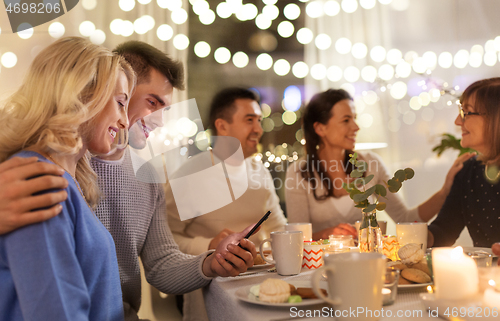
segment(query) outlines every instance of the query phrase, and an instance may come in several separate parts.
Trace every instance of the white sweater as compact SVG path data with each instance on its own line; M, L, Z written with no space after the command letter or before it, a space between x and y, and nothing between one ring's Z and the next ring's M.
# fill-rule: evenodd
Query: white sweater
M245 161L249 179L247 192L233 202L217 210L182 222L180 219L170 185L166 184L166 194L168 221L175 240L183 252L196 255L207 251L211 240L225 228L238 232L250 225L257 222L269 209L272 213L259 232L250 238L257 247L263 239L269 237L270 232L282 229L287 222L279 205L279 199L275 191L271 175L261 162L250 156Z
M288 168L285 185L286 189L286 202L288 219L290 223L301 222L312 222L313 233L317 232L329 227L334 227L341 223L348 223L353 224L358 220L362 220L362 214L361 209L354 207L354 203L348 195L337 198L333 197L329 197L324 200L316 200L309 183L302 177L300 168L307 160L301 159ZM421 221L418 212L418 208L408 209L399 195L388 192L385 201L387 205L386 211L395 222L406 222ZM368 168L366 175L375 175L371 182L368 183L366 188L379 184L386 185L382 182L392 178L380 157L373 153L358 153L359 158L367 162ZM315 193L320 196L328 192L321 183ZM315 172L318 182L320 177Z

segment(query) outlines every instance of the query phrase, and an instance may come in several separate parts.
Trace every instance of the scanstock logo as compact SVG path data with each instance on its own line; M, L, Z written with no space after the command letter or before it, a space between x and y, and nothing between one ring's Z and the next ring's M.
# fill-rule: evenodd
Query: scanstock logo
M38 26L55 19L63 15L71 10L78 4L79 0L29 0L25 1L21 0L4 0L5 9L7 13L11 27L12 32L15 33Z

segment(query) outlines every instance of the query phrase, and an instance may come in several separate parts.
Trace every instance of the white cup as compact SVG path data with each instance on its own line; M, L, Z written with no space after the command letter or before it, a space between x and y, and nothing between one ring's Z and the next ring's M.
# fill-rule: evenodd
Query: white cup
M350 252L333 255L329 255L324 258L324 266L318 269L313 273L311 281L313 290L318 297L335 306L337 320L357 320L372 321L380 319L383 299L382 290L384 282L386 270L386 259L384 255L379 253L354 253ZM324 272L326 272L328 284L328 298L320 290L320 280Z
M423 222L417 222L413 223L397 223L396 228L397 236L400 246L403 246L409 243L414 243L422 245L422 249L426 250L427 246L427 236L428 232L427 223Z
M263 253L263 247L264 243L269 242L271 243L272 254L274 260L270 260L265 257L262 258L268 263L275 264L277 273L281 275L295 275L300 273L302 265L303 255L303 244L304 244L302 231L277 231L275 232L271 232L271 238L263 240L259 247L261 253Z
M303 233L303 240L306 241L312 241L312 224L310 223L289 223L285 225L285 230L288 231L302 231Z

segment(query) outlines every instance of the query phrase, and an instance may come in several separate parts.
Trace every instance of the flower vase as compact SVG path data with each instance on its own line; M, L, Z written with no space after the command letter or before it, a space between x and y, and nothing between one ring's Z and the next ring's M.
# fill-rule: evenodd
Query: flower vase
M359 230L358 239L359 245L358 245L360 252L382 252L383 248L382 243L382 233L377 221L376 215L376 211L371 211L373 212L367 213L363 212L363 219L360 226Z

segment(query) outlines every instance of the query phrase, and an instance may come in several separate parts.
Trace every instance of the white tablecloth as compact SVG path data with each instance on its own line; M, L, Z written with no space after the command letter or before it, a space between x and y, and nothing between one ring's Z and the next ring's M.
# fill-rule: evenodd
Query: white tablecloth
M291 312L290 308L281 308L258 305L241 301L235 295L236 290L242 287L261 283L268 278L279 278L285 280L309 280L311 276L312 271L305 271L296 276L284 277L274 273L264 271L257 274L243 276L239 276L234 278L217 278L213 280L209 286L204 289L204 294L207 313L210 320L217 321L235 320L242 321L255 321L292 320L297 319L298 313L301 309L304 313L313 313L314 309L320 311L325 307L331 308L328 304L323 304L299 307L295 312ZM437 317L431 317L425 306L421 302L419 298L419 293L426 291L424 287L419 289L399 290L396 302L392 305L383 307L385 314L380 320L382 321L395 320L416 320L421 321L432 320L434 321L443 320ZM307 320L324 320L325 316L324 317L310 318Z

